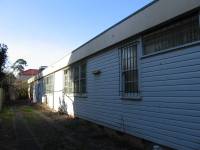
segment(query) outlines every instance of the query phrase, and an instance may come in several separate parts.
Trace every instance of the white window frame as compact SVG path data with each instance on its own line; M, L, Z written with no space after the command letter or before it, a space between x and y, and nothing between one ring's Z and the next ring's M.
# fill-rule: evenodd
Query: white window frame
M71 68L70 67L64 70L64 93L68 95L74 94L73 93L73 87L74 89L73 84L73 79L72 75L73 73ZM67 70L68 73L67 74L65 73Z
M75 64L71 66L64 70L64 93L71 96L71 95L81 97L86 97L87 95L87 63L86 61L82 61L80 62ZM65 71L68 70L71 72L72 92L69 92L71 93L65 91L67 84L66 86L66 82L65 78L66 80ZM81 73L81 69L82 69L81 67L84 63L85 65L85 78L82 78ZM83 92L81 91L82 87L81 80L85 80L85 92ZM75 80L75 67L79 68L78 69L78 79ZM75 82L78 82L78 90L76 93L75 90Z
M45 84L45 94L50 94L54 92L54 75L52 74L47 76L46 76L44 80Z

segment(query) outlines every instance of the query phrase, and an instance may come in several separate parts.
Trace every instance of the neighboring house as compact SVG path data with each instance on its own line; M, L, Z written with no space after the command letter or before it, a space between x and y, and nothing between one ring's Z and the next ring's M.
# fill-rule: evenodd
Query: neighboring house
M29 69L21 72L17 75L17 79L23 81L27 80L32 77L37 75L39 72L39 70L37 69Z
M23 98L27 98L27 96L30 98L28 99L32 99L32 93L31 95L30 90L32 89L28 88L29 93L28 91L28 95L27 94L26 90L24 89L27 89L27 83L28 79L30 79L32 77L36 76L39 72L39 70L37 69L29 69L21 72L16 76L17 80L15 82L15 87L19 88L18 89L18 97ZM16 97L16 94L12 94L16 92L15 91L14 89L11 89L10 95L14 95L12 96L13 98L11 99L16 99L13 97ZM19 95L20 93L20 97Z
M36 95L35 102L39 101L46 96L48 106L55 110L63 109L70 115L79 117L138 137L147 140L176 149L183 150L200 150L200 12L200 0L156 0L123 20L92 39L75 50L70 54L52 66L48 67L37 76L30 79L29 83L33 85L33 94Z

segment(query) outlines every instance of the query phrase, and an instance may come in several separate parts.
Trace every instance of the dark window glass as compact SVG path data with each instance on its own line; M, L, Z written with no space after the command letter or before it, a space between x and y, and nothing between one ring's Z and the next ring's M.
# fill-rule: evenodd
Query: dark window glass
M86 64L85 62L81 62L81 63L76 64L69 69L65 70L64 73L64 77L65 77L64 81L65 89L64 88L65 92L65 93L69 93L84 94L86 93Z
M73 87L72 78L72 74L71 69L68 69L64 71L64 89L65 93L69 93L67 94L73 93Z
M80 73L79 71L80 71L79 65L75 65L77 66L74 66L74 93L79 93L80 89L79 90L79 86L80 82L79 84L80 76L79 77Z
M48 75L50 76L45 77L44 83L45 81L45 88L44 86L45 92L46 93L52 93L53 92L53 88L54 84L53 85L54 77L53 75Z
M86 63L82 63L80 66L81 73L80 84L80 92L82 93L86 93Z

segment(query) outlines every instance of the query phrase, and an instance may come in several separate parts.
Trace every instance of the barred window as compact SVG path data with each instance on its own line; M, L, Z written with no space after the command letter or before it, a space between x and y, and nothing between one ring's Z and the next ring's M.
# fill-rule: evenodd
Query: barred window
M79 81L80 79L79 66L80 65L75 65L77 66L74 66L73 70L74 68L74 93L79 93L80 91L80 86L78 85L80 85Z
M137 45L135 44L130 44L121 48L121 57L122 79L122 90L123 96L139 96L138 85L138 75L137 58Z
M86 63L82 63L80 66L80 73L81 71L80 76L80 92L82 93L86 93Z
M50 75L44 78L46 79L44 80L45 84L45 93L52 93L53 91L54 83L53 82L54 80L54 76L52 75Z
M68 94L73 93L73 89L72 74L71 69L68 69L64 70L64 92Z
M144 35L143 40L144 55L147 55L155 52L164 50L178 46L179 46L197 41L199 41L200 39L200 33L199 18L199 14L197 13L184 19L176 21L176 22L151 33L146 35Z

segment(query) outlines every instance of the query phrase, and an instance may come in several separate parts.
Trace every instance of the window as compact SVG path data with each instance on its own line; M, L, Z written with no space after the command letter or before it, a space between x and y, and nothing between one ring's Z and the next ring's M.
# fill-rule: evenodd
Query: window
M80 92L82 93L86 93L86 63L82 63L80 66Z
M46 79L44 80L45 84L45 93L52 93L53 91L53 86L54 86L53 82L54 78L53 80L53 75L50 75L44 78Z
M147 55L155 52L165 50L174 47L179 46L200 40L200 34L199 17L199 13L197 13L184 19L177 21L172 24L162 28L149 34L145 35L144 34L143 41L144 55Z
M73 87L72 76L71 69L68 69L64 70L64 92L68 94L73 93Z
M64 71L65 83L64 82L65 88L65 93L69 94L70 93L74 93L78 95L81 95L86 93L86 64L85 62L81 62L81 63L76 64L71 67L71 68Z
M137 45L135 44L130 44L121 48L121 57L122 81L122 90L123 96L139 96L138 85L138 75L137 58Z
M80 91L80 85L79 87L80 83L80 71L79 73L80 70L79 65L75 65L77 66L74 66L73 71L74 69L74 93L79 93Z

